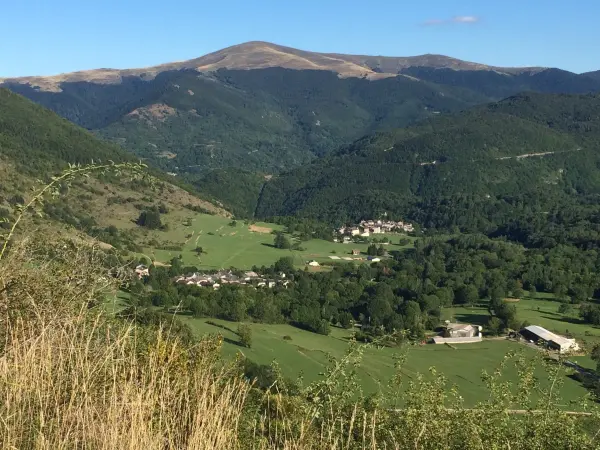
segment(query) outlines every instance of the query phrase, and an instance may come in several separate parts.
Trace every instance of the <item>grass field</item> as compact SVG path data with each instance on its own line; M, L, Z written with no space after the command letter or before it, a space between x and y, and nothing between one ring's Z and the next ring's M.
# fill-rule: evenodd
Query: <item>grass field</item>
M232 267L247 269L253 266L269 266L282 257L291 256L298 267L305 265L307 261L314 259L320 262L344 262L344 260L332 260L330 256L349 257L352 249L358 249L365 253L369 244L342 244L317 239L301 243L302 251L284 250L273 248L274 237L271 231L280 231L283 227L267 223L256 223L252 226L245 225L242 221L238 221L236 226L229 226L232 219L183 211L179 213L168 214L169 230L164 232L158 231L149 233L149 239L156 239L162 246L171 245L182 246L184 250L161 250L148 245L143 252L152 259L164 263L181 254L184 264L210 269L216 269ZM389 244L389 250L398 250L404 248L397 245ZM194 250L201 246L205 254L198 256ZM399 241L401 235L389 235L395 242Z
M326 366L329 354L340 359L348 348L349 331L333 328L331 336L324 336L297 329L288 325L251 324L253 332L253 344L251 350L237 345L236 323L211 319L231 331L209 324L203 319L185 317L181 319L190 326L196 334L221 333L225 339L223 351L228 358L240 352L257 363L268 364L275 360L279 363L284 374L292 378L302 375L307 382L317 379ZM401 370L404 387L420 373L430 380L429 368L433 366L447 377L450 383L456 386L469 406L484 399L487 394L481 375L484 370L490 373L496 369L505 355L510 351L522 351L529 358L541 358L541 353L527 347L505 340L489 340L481 343L470 344L454 348L440 345L420 345L407 347L406 360ZM366 350L358 372L365 392L376 392L380 387L389 392L388 383L395 372L395 365L404 350L386 348ZM587 391L577 382L568 378L566 374L562 378L565 384L561 387L562 405L569 409L578 409L575 404ZM513 380L516 373L514 368L509 367L504 376ZM539 374L541 384L547 386L549 381L544 379L545 373L540 369ZM289 336L292 340L284 340L283 336Z

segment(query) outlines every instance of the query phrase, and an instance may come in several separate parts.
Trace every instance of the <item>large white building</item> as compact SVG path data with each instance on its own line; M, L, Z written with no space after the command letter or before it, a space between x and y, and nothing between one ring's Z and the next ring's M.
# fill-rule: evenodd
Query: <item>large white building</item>
M520 333L523 337L531 341L544 343L549 348L559 351L559 353L565 353L571 351L576 351L580 348L575 339L570 339L551 332L542 327L533 325L521 329Z
M482 342L482 327L477 325L454 323L446 322L443 332L438 336L432 337L432 342L436 344L446 344L444 343L452 344L469 343Z

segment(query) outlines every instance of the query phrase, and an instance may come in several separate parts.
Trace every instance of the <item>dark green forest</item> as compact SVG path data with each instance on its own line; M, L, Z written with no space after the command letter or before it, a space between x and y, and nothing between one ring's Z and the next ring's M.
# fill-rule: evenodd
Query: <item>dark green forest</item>
M18 165L20 171L37 176L47 176L51 172L64 167L69 163L88 164L92 161L125 161L135 159L119 146L98 140L96 136L76 126L45 108L35 104L4 88L0 88L0 155Z
M210 169L229 168L275 173L301 165L350 143L365 135L408 125L440 114L462 110L474 105L495 101L525 91L557 93L586 93L600 90L600 83L591 77L553 69L515 75L501 74L491 71L460 71L424 68L405 69L400 76L374 81L357 78L340 78L333 72L272 68L256 70L219 70L208 75L189 70L163 72L149 80L126 76L120 84L61 83L61 92L45 92L26 85L8 83L8 87L51 109L80 126L92 130L163 169L180 173L203 173ZM147 114L143 109L154 105L165 105L173 110L166 116Z
M392 216L412 220L427 228L494 234L512 233L519 241L543 241L536 234L550 222L556 225L543 234L560 242L580 240L574 235L568 239L561 228L594 234L597 198L600 193L599 161L600 137L600 97L596 95L565 95L523 94L500 102L429 120L408 128L367 136L340 150L336 154L277 177L264 186L257 211L258 216L299 215L341 224L387 213ZM520 234L513 230L526 227Z

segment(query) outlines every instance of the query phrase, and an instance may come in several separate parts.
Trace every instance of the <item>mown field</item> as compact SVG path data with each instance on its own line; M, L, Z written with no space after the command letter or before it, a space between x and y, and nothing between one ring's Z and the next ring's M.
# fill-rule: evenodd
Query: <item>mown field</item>
M235 226L231 226L231 219L185 211L168 214L167 222L169 226L168 231L154 231L149 233L147 242L155 241L153 245L146 245L143 252L153 260L165 263L182 254L184 264L210 269L234 267L247 270L253 266L269 266L282 257L291 256L298 267L303 266L310 260L314 259L322 263L344 262L343 257L350 258L351 249L357 249L365 253L369 244L344 244L315 239L301 243L302 251L276 249L273 245L274 239L273 231L281 231L282 227L276 224L262 223L247 224L238 220ZM387 246L391 251L411 247L412 243L404 247L397 245L402 235L387 235L395 243ZM199 256L195 251L200 246L204 252ZM341 259L330 259L335 256Z
M388 383L396 372L395 367L402 357L406 358L400 369L404 389L422 373L427 380L433 376L428 370L432 367L447 377L450 385L455 385L469 406L486 399L487 391L481 377L483 372L493 372L509 352L520 352L541 367L542 354L534 349L506 340L487 340L481 343L451 347L431 344L407 346L403 349L379 349L371 348L365 349L362 362L358 372L365 393L372 393L381 388L385 392L390 392ZM340 359L348 349L350 332L335 327L329 337L301 330L288 325L251 324L253 337L252 348L240 347L236 333L237 323L209 319L221 326L210 325L206 319L183 317L183 321L189 325L197 335L209 333L221 333L225 340L223 350L225 356L232 357L239 351L257 363L266 364L277 361L285 375L292 378L302 375L307 382L318 378L328 363L329 354ZM564 372L560 378L564 383L560 388L561 403L565 409L578 409L578 403L587 391ZM516 369L509 364L504 373L505 379L516 380ZM542 369L537 368L541 386L548 387L550 382Z

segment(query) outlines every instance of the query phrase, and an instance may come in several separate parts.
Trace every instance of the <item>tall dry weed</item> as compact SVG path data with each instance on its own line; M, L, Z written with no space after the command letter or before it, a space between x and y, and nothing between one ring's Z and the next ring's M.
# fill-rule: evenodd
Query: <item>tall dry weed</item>
M7 449L224 449L236 448L238 423L249 388L248 383L229 371L217 358L219 343L207 338L192 347L183 344L166 329L151 331L121 322L102 312L99 303L119 280L107 270L103 254L94 249L62 243L49 252L47 246L31 244L13 248L9 257L0 263L3 349L0 359L0 448Z

